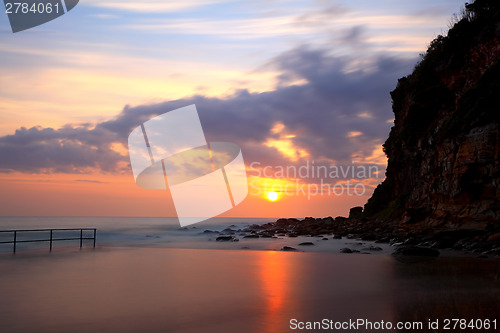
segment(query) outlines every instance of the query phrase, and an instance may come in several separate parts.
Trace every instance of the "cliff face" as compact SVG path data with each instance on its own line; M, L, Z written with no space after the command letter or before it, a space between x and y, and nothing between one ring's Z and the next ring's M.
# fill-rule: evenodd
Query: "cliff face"
M399 80L396 88L391 94L396 123L383 147L389 159L385 182L379 185L365 206L364 216L413 231L420 231L431 228L435 230L454 228L479 228L498 229L500 215L500 2L496 0L477 0L471 4L467 4L461 18L448 33L447 37L439 36L434 40L412 74Z

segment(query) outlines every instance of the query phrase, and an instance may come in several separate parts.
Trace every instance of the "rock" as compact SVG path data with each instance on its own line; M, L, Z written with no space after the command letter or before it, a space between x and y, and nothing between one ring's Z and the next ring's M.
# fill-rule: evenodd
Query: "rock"
M203 233L206 234L213 234L211 233L219 234L219 231L208 230L204 230Z
M488 237L487 241L500 241L500 233L495 233L497 234L494 234Z
M388 237L383 237L375 241L375 243L390 243L390 238Z
M433 257L437 257L441 254L440 253L439 251L435 249L422 247L412 246L401 246L396 249L396 250L393 254L393 255L402 256L416 256Z
M333 237L333 239L342 239L342 236L338 234L335 234Z
M472 239L479 236L483 236L486 232L485 230L475 229L461 229L459 230L453 230L443 231L438 233L430 238L430 240L434 241L432 247L442 249L447 248L451 248L460 247L459 241L463 241L465 239Z
M276 223L277 226L284 227L289 226L295 224L299 222L297 219L293 218L281 218L277 220Z
M353 252L351 249L347 248L342 248L341 250L340 248L340 253L353 253Z
M216 238L216 241L222 242L225 241L234 241L234 238L231 236L220 236Z
M247 238L247 239L251 238L256 239L254 238L259 238L259 235L255 234L251 234L249 235L243 236L243 238Z
M311 242L310 242L303 242L297 245L302 246L311 246L315 244Z
M360 239L366 241L374 241L378 238L373 234L369 233L365 233L360 236Z
M297 249L292 247L286 246L285 246L280 250L285 251L297 251Z
M384 250L380 247L370 246L371 247L363 248L362 251L380 251Z
M330 216L325 218L324 218L322 222L328 224L332 224L334 223L334 219Z
M328 238L324 237L323 236L322 240L328 240Z
M361 219L363 215L363 207L359 206L358 206L350 209L349 214L349 219Z
M228 227L229 228L225 228L223 231L222 229L222 233L232 235L237 231L235 230L234 230Z

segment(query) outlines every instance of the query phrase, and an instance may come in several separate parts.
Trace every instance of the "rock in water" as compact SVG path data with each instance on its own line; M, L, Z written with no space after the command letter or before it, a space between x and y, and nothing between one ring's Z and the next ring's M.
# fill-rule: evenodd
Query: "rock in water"
M380 251L384 250L380 247L370 246L371 247L364 248L361 250L366 251Z
M216 241L220 241L218 242L225 241L234 241L235 239L231 236L220 236L216 238Z
M247 235L242 238L259 238L259 235L255 234L249 234L251 235Z
M358 219L362 218L363 212L363 207L359 206L358 206L350 209L349 214L349 219Z

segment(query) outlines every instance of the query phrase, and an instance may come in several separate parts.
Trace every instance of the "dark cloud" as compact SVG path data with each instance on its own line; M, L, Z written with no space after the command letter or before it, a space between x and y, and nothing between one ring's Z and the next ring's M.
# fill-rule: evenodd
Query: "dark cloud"
M111 149L111 144L120 140L116 134L103 128L92 128L88 125L77 126L67 125L59 129L35 127L29 129L23 128L16 130L14 134L0 137L0 170L4 171L41 172L55 172L80 173L92 168L98 168L104 171L114 171L123 157Z
M126 144L128 136L132 129L154 116L191 104L196 104L208 140L235 142L242 147L246 162L258 161L264 164L285 165L292 163L264 144L271 135L271 130L277 122L284 123L288 132L296 135L292 140L294 145L309 152L311 160L329 159L342 163L350 163L354 151L367 156L386 139L391 125L386 121L392 117L389 93L395 86L398 78L410 72L415 60L383 56L374 57L366 64L353 66L353 58L331 56L327 51L301 47L285 53L274 59L271 64L281 72L278 87L273 91L261 93L252 93L242 90L227 98L211 98L200 95L163 103L133 107L126 106L115 119L99 123L93 127L87 124L65 126L59 129L37 127L19 129L12 135L0 137L0 170L6 171L39 172L83 172L92 168L97 168L105 172L130 172L124 163L129 159L112 150L112 143ZM291 85L297 79L307 80L303 85ZM348 132L362 132L355 138L348 138Z
M347 43L351 45L361 45L365 42L366 36L366 27L362 26L363 25L359 25L354 27L353 27L344 31L344 32L341 36L340 41L343 43Z

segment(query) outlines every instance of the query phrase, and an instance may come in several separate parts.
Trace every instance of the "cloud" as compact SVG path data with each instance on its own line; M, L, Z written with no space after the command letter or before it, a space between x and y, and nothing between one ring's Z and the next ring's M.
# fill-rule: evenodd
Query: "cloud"
M308 22L297 22L295 16L291 15L281 15L283 16L251 18L223 19L203 19L195 18L148 20L141 23L123 25L122 28L160 34L171 34L175 32L176 34L197 35L209 35L229 38L241 40L242 39L276 37L295 35L310 35L317 32L317 23L305 24Z
M175 1L153 0L145 0L141 1L131 0L109 1L95 0L87 0L83 3L87 5L102 8L124 11L148 13L155 13L176 12L194 8L201 6L225 2L221 0L195 0Z
M37 127L18 129L14 134L0 137L0 167L2 171L79 173L97 169L103 172L129 172L128 157L114 148L117 144L126 145L127 138L132 129L154 116L191 104L196 104L207 139L211 141L228 141L238 143L242 148L247 164L257 160L264 165L286 165L304 162L291 159L277 148L279 144L269 145L270 140L280 140L273 129L279 123L287 148L307 153L307 159L332 163L349 164L355 156L357 160L372 157L387 136L391 125L386 121L392 118L389 92L394 88L398 78L409 73L416 60L379 55L368 59L353 59L331 55L328 51L303 46L287 52L273 59L268 65L280 71L279 84L274 91L256 93L240 90L227 98L216 98L199 95L167 102L133 107L126 106L116 118L92 126L88 124L70 124L58 129ZM306 83L299 85L292 84L298 79Z
M366 39L366 27L362 25L358 25L353 27L346 30L342 35L340 39L340 41L345 43L360 44L364 43Z
M119 162L123 160L123 156L111 149L111 144L119 139L116 134L101 128L92 128L88 125L67 125L59 129L35 127L29 129L23 128L18 129L14 134L0 137L0 171L17 171L35 173L55 172L70 173L81 173L96 168L106 172L116 171L119 166Z

